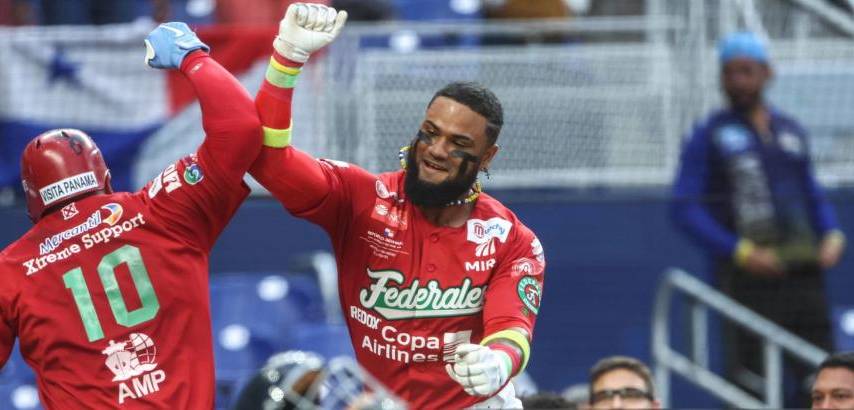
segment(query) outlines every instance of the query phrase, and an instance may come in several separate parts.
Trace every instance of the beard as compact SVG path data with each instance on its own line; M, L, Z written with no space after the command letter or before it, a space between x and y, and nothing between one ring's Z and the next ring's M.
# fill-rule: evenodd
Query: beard
M726 96L731 108L735 111L741 113L749 113L757 107L761 105L763 96L761 92L726 92Z
M404 190L406 195L415 205L427 208L441 208L467 194L475 182L480 161L470 165L468 161L463 161L460 166L459 173L454 177L438 183L434 183L423 181L419 178L419 166L415 156L417 141L411 145L407 157L407 167L405 173ZM475 171L470 173L470 169Z

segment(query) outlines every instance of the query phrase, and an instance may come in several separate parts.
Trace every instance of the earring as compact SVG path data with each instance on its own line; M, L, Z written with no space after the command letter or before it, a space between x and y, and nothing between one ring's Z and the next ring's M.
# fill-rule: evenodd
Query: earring
M488 168L483 168L482 172L483 171L487 179L489 180L491 176L489 172Z
M408 145L404 146L400 149L398 154L400 163L402 169L406 169L407 167L407 157L408 151L412 148Z

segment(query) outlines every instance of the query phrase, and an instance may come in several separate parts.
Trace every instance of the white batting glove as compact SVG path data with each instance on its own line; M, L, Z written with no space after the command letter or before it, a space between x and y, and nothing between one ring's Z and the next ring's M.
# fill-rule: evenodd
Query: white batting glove
M275 50L282 56L294 62L305 63L308 59L310 54L331 43L341 31L347 19L347 11L338 12L333 8L319 4L293 3L288 8L284 17L281 21L279 27L279 32L273 43Z
M466 393L473 396L490 396L499 390L507 381L509 376L511 359L505 352L498 350L493 350L488 347L475 344L463 344L456 348L454 365L446 364L446 370L451 378L463 386Z

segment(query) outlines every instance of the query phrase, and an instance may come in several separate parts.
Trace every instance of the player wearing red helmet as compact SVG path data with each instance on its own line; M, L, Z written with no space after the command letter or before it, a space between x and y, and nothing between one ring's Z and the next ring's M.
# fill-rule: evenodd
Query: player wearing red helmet
M92 139L82 131L73 129L59 129L46 132L38 136L28 144L22 156L21 165L21 178L27 201L28 214L33 223L37 223L44 213L51 211L65 203L81 196L98 192L103 193L112 193L110 182L110 174L102 155Z
M179 68L196 89L202 109L205 140L196 153L173 163L137 193L112 193L107 165L93 140L82 131L69 129L51 130L33 139L22 154L22 177L29 215L36 226L0 253L0 367L4 366L17 337L23 357L35 369L42 404L47 408L101 409L118 407L180 409L214 407L214 370L208 295L208 255L216 239L249 191L242 178L261 147L261 128L253 102L241 85L206 53L207 48L184 23L169 23L160 26L147 37L147 63L154 68Z

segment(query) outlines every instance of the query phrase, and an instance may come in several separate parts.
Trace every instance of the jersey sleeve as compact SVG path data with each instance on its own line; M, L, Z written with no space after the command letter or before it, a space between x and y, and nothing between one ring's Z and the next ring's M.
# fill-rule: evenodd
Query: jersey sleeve
M290 213L297 217L303 218L322 227L333 236L347 223L359 196L357 192L361 182L372 184L376 180L375 176L361 168L345 162L323 159L317 159L291 146L281 149L265 147L250 172Z
M185 157L169 166L143 189L142 193L150 205L152 213L163 221L164 225L186 241L206 250L210 249L243 200L248 196L249 189L242 179L260 151L262 140L261 126L252 98L234 77L204 52L195 52L187 56L181 66L182 73L192 84L200 102L205 139L195 154Z
M308 220L321 226L329 232L334 231L339 218L347 211L349 194L345 180L349 165L340 162L318 160L291 145L292 129L292 107L293 93L302 64L288 60L274 52L255 102L263 126L264 146L249 173L280 202L290 213Z
M675 225L685 232L692 239L700 244L706 249L712 249L717 255L727 258L731 257L737 246L738 238L736 234L728 230L715 219L704 204L710 171L709 156L709 139L707 135L707 128L703 127L695 130L693 134L683 147L679 167L673 187L672 198L670 206L670 216Z
M248 169L260 152L262 144L262 132L261 123L253 99L239 82L224 68L205 53L197 51L189 55L182 64L181 71L192 85L198 98L202 113L202 123L205 134L205 138L199 150L199 157L203 157L209 174L215 174L217 178L236 187L240 185Z
M520 328L526 330L529 335L533 335L533 330L540 306L546 264L542 246L537 237L526 227L517 222L518 229L511 242L507 254L502 257L488 285L485 296L484 315L484 334L488 335L512 328Z
M206 250L211 249L219 235L233 216L239 206L249 194L250 188L242 181L235 184L216 172L217 168L212 166L206 148L202 147L197 154L187 156L170 165L143 188L141 193L152 214L164 223L163 225L185 241Z

